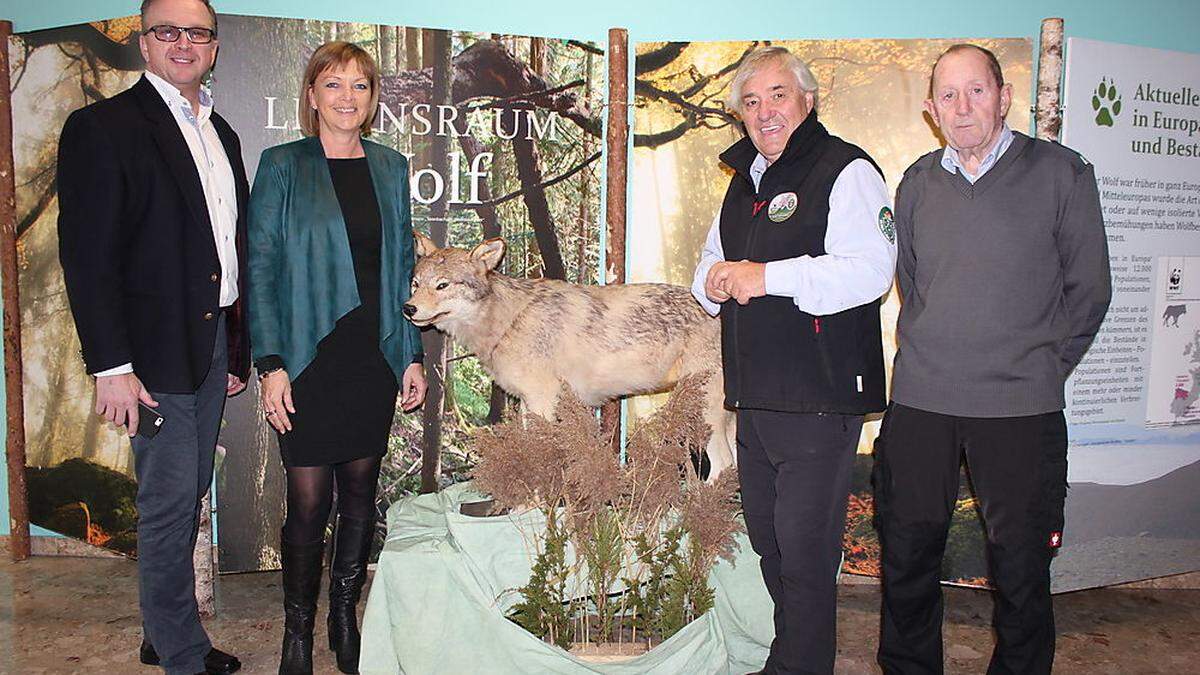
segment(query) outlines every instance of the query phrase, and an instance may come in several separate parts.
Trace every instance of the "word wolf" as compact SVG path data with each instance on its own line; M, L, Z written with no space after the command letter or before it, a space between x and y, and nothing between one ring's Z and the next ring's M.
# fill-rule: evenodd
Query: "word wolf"
M585 404L594 407L621 396L670 390L684 376L707 373L704 418L713 431L706 450L710 463L709 480L734 464L735 415L723 407L719 322L700 309L687 288L664 284L581 286L550 279L514 279L494 271L506 248L502 239L487 240L470 251L452 247L440 248L430 239L417 232L417 263L414 271L411 296L402 311L417 326L434 326L471 349L499 386L522 401L528 411L551 420L563 383Z

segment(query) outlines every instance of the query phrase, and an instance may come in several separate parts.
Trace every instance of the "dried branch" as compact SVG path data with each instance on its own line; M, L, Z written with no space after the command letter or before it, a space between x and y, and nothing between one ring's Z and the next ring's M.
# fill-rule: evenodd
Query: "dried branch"
M689 111L701 117L712 116L718 117L728 123L734 123L738 121L736 117L722 107L706 107L692 103L678 93L661 89L639 79L635 84L635 92L639 95L652 99L665 101L674 105L685 111Z
M668 65L681 55L684 50L692 43L688 42L670 42L659 48L639 55L635 58L635 75L640 75L652 72Z
M603 49L592 44L576 40L567 40L566 44L576 47L591 54L603 56L605 52Z
M538 98L545 97L584 85L585 81L581 78L566 84L551 88L519 94L505 98L497 99L477 105L463 107L466 112L502 107L506 104L517 102L533 102Z
M689 457L702 449L712 431L703 418L705 375L693 375L680 382L665 405L635 428L628 447L628 463L622 468L601 433L596 416L564 387L553 421L534 416L509 420L474 435L480 458L473 474L478 487L504 508L536 507L546 515L546 529L528 584L520 590L522 598L511 618L535 634L559 644L609 638L621 623L659 634L664 639L712 607L713 595L706 579L718 556L731 557L737 546L735 535L742 530L736 501L737 477L733 471L724 472L713 485L700 481ZM567 578L583 579L588 596L578 600L566 593ZM567 565L563 550L568 541L575 546L575 564ZM618 579L624 585L619 606L609 595ZM632 618L625 615L626 602L633 606Z
M634 134L634 147L641 147L654 148L681 137L688 131L700 126L700 121L694 114L689 112L685 116L685 121L666 131L650 134Z
M50 184L38 197L32 208L29 211L17 224L16 235L18 239L38 220L48 207L57 194L56 180Z
M27 71L29 58L33 50L28 44L22 41L22 45L24 52L19 69L11 78L10 93L15 92L17 87Z
M756 41L750 44L737 60L727 65L715 73L699 78L689 87L681 92L684 97L691 97L698 93L712 81L734 71L740 66L744 59L758 47L759 43Z
M684 120L670 129L650 134L635 134L633 146L652 148L674 141L693 129L700 128L717 129L740 123L739 119L722 105L718 107L706 105L713 97L707 96L698 104L689 99L699 94L714 81L734 71L742 62L761 43L751 42L736 61L726 65L713 74L697 77L693 74L694 82L681 92L669 91L656 86L647 80L639 79L635 81L635 93L648 99L662 101L676 107L683 116ZM643 70L639 68L639 72L650 72L651 68ZM640 65L644 56L639 56L638 61ZM663 52L664 48L650 55Z
M125 42L116 42L90 24L81 24L52 30L36 31L21 35L25 44L33 49L52 44L77 43L85 47L85 51L91 53L108 67L123 71L140 71L146 67L141 55L137 39L132 37Z

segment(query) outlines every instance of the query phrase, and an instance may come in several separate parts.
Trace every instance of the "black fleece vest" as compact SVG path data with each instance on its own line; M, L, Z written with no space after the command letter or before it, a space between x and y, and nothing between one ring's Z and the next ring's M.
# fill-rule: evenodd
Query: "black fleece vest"
M745 307L732 300L721 305L723 363L726 403L728 407L793 412L859 414L882 411L887 404L878 300L831 315L816 316L800 311L789 297L766 296L752 299ZM748 137L727 149L719 158L735 170L722 205L720 231L725 260L767 262L805 255L823 256L832 186L843 169L855 159L873 160L859 148L830 135L812 112L792 135L783 153L763 174L757 194L749 170L758 153ZM789 203L795 203L794 211L787 213Z

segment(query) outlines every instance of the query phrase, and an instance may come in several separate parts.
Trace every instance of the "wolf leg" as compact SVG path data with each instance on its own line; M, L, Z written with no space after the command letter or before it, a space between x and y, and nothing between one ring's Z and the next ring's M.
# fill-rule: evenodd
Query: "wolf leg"
M553 382L542 382L532 383L539 386L530 386L519 395L524 412L536 415L548 421L553 421L558 401L561 384L555 379Z
M711 436L706 449L710 464L709 473L707 479L708 484L714 483L723 471L733 466L733 456L729 449L724 432L719 434L715 433Z
M706 393L705 420L710 426L711 433L706 449L710 464L708 482L713 483L721 472L735 464L734 447L736 416L724 408L724 394L720 379L714 376L710 378Z
M736 434L737 430L736 419L736 412L725 410L726 424L726 435L727 445L730 450L731 457L734 467L737 463L737 451Z

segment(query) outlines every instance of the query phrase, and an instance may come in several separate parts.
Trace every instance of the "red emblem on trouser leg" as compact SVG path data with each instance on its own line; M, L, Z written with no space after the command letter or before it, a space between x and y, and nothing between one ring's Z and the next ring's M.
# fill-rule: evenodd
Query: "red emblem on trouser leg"
M1062 533L1058 531L1050 533L1048 543L1049 547L1056 549L1061 547L1062 541Z

